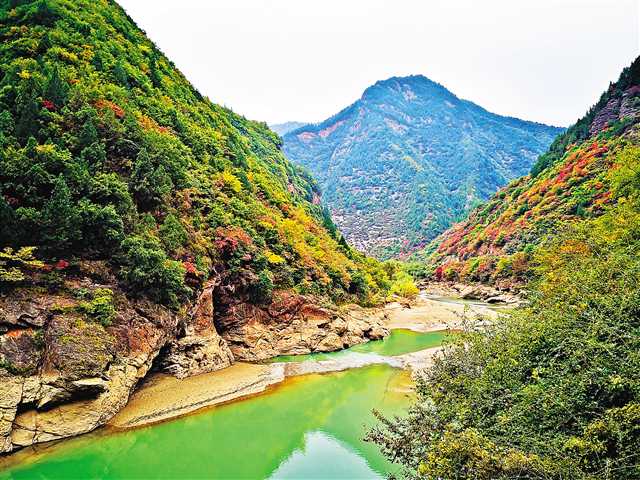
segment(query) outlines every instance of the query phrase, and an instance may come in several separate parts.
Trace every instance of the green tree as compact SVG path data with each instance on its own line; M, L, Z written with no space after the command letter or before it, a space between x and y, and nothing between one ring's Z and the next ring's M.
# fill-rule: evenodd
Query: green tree
M173 187L173 183L170 177L162 165L156 167L151 157L146 149L142 149L137 156L131 178L134 197L136 201L142 210L147 211L162 203L163 199L170 193Z
M48 100L54 103L56 107L61 107L66 103L68 96L68 84L61 77L58 66L54 66L50 75L47 81L44 93L44 97Z
M56 178L52 194L42 213L43 233L43 243L52 251L60 253L69 252L74 242L77 241L80 233L79 224L80 224L79 217L73 198L64 177L61 175Z

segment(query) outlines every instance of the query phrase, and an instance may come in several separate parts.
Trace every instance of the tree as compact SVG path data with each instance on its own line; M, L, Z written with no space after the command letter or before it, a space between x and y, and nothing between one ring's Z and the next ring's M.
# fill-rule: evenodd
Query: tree
M56 65L49 76L45 89L44 94L45 99L53 102L55 106L59 108L66 103L68 96L68 84L62 79L57 65Z
M40 110L40 106L38 102L38 95L39 87L36 81L31 74L27 73L28 77L21 83L16 100L16 107L18 118L16 125L16 134L19 139L24 142L31 136L37 136L38 132L38 119Z
M162 165L156 167L146 149L142 149L137 156L131 178L134 197L137 203L142 210L149 210L160 204L173 188L173 182Z
M77 240L80 233L79 224L79 216L70 191L64 177L61 175L55 180L53 192L42 213L43 231L43 242L51 250L55 252L61 253L69 251L73 243Z
M118 60L118 61L114 67L113 72L114 77L117 82L122 86L126 88L130 88L129 77L123 65L122 61Z

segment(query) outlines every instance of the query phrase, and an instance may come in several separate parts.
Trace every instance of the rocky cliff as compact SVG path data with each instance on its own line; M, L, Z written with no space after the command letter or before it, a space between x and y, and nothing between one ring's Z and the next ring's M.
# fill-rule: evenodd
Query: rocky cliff
M5 453L24 446L85 433L105 424L125 405L131 393L152 368L165 371L181 378L217 370L231 365L236 360L263 360L277 355L332 351L386 335L382 312L353 306L344 310L317 307L318 300L289 292L279 292L274 302L262 308L236 298L229 306L219 282L208 282L190 307L182 312L175 312L147 300L133 300L121 291L104 265L88 262L54 294L39 287L18 289L0 297L0 357L3 361L0 373L0 451ZM117 312L110 326L100 325L83 314L77 291L93 291L106 288L112 289Z
M319 191L310 175L288 162L280 150L281 139L263 123L253 122L213 103L198 92L113 0L0 0L0 315L0 452L89 431L103 424L119 410L150 369L161 369L181 378L227 367L237 359L262 359L276 354L331 350L385 334L377 319L361 320L343 314L335 305L353 302L373 304L386 297L390 273L346 244L319 202Z

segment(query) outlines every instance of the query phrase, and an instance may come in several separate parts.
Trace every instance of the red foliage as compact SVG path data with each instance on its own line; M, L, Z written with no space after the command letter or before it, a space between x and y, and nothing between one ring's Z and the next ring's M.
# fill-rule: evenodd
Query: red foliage
M434 273L436 280L441 281L443 277L443 266L441 265L437 267Z
M70 265L68 261L61 259L55 264L54 268L57 270L63 270L67 268Z
M188 261L184 261L183 263L183 267L185 268L187 274L193 275L196 276L200 276L200 273L196 266L192 263Z
M48 100L43 100L42 103L43 107L48 110L50 111L54 111L56 110L56 106L55 105L52 101Z
M219 226L216 230L216 234L214 242L216 249L222 253L227 254L231 254L238 250L239 247L246 247L252 245L252 239L241 227L230 227L224 228Z

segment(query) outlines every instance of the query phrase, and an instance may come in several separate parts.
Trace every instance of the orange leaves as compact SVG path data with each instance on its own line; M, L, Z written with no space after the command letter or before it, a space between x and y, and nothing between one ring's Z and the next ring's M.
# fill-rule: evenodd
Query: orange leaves
M231 226L233 227L218 227L215 232L215 237L214 244L217 250L222 254L231 255L241 248L245 249L254 245L250 236L240 227Z
M95 107L98 109L107 109L112 111L116 117L120 119L124 117L125 113L124 109L113 102L101 99L95 102Z

